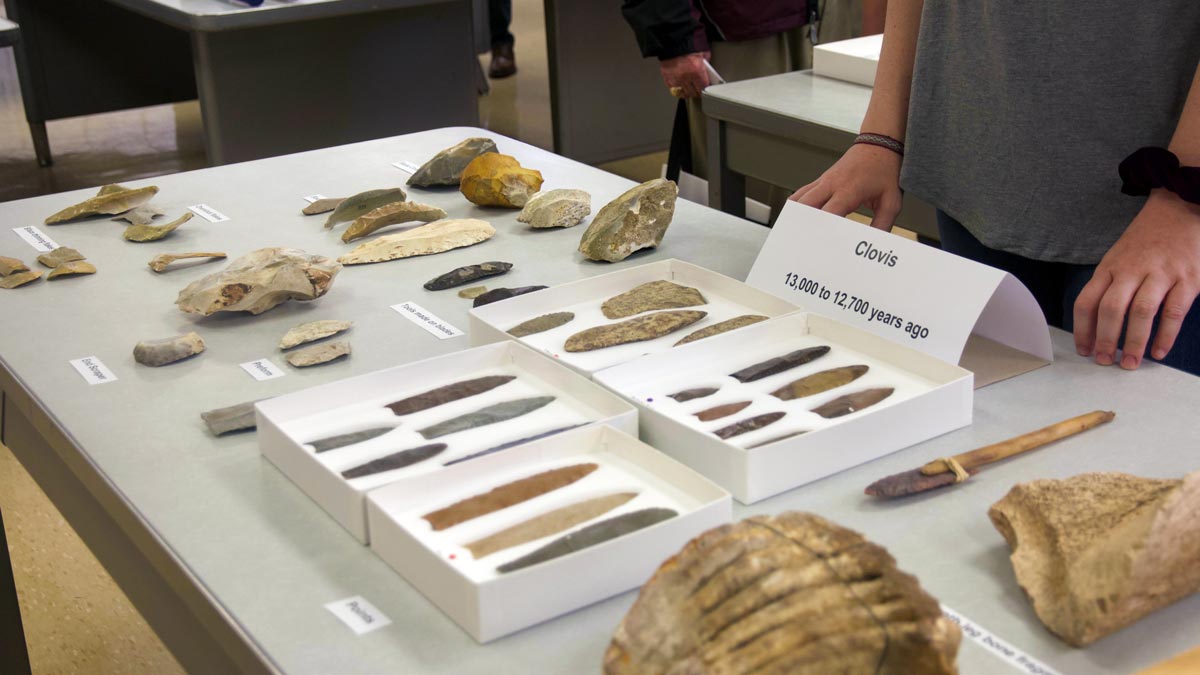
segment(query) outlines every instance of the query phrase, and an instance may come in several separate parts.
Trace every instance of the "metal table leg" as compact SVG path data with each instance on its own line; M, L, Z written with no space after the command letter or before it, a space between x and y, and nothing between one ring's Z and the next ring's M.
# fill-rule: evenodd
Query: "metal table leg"
M709 116L707 122L708 127L707 132L709 174L709 206L739 217L745 217L746 177L729 169L726 142L726 124Z
M11 560L4 527L2 510L0 513L0 671L17 675L30 675L31 669L12 568Z

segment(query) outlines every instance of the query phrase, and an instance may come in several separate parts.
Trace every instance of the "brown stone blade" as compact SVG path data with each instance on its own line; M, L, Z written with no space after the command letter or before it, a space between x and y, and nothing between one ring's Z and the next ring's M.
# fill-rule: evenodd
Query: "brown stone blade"
M606 513L628 502L638 495L634 492L626 492L594 498L553 510L466 545L476 559L482 558L491 554L562 532Z
M638 317L614 324L610 324L586 329L569 337L565 342L564 349L568 352L582 352L659 338L699 321L706 316L707 312L691 310L674 310L660 312Z
M608 299L601 304L601 312L609 319L621 319L645 312L664 309L676 309L703 305L707 302L702 294L696 289L665 280L659 280L639 285L631 290Z
M506 331L514 337L525 337L555 329L573 320L576 316L571 312L557 312L536 317L521 323Z
M874 482L865 489L865 494L882 498L895 498L919 493L954 484L955 480L955 473L948 472L927 476L918 469L891 475ZM968 470L969 474L974 475L979 470Z
M783 418L786 414L785 412L774 412L751 417L728 426L724 427L713 432L714 434L723 439L728 439L736 436L763 428L778 421Z
M731 376L743 383L751 382L795 368L808 363L827 354L831 348L827 346L818 346L794 351L783 356L767 360L750 366L731 374Z
M887 398L894 392L894 388L873 388L839 397L812 410L813 412L826 418L831 419L854 413L876 404Z
M736 402L720 405L709 408L694 414L700 421L705 422L722 418L739 412L749 406L753 402L749 401Z
M783 400L791 400L807 397L828 391L852 382L868 372L869 367L865 365L854 365L822 371L794 381L773 392L772 395Z
M581 550L656 524L679 515L675 510L664 508L648 508L623 514L585 527L575 532L569 533L530 553L498 567L497 573L508 573Z
M599 466L594 463L583 463L546 471L502 485L487 492L460 501L447 507L429 513L423 516L431 525L435 531L443 530L464 522L510 507L574 483L596 470Z
M436 407L448 403L480 394L513 381L517 377L508 375L488 376L454 383L397 401L386 406L397 415L407 415Z

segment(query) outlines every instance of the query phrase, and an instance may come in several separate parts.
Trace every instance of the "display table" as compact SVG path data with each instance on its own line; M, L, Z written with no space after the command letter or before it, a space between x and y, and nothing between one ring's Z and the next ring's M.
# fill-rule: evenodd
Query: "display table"
M269 0L254 9L225 0L109 0L109 4L75 0L6 0L10 13L23 27L22 49L30 65L22 72L22 84L36 144L40 134L39 158L49 161L44 121L199 97L210 164L224 164L387 136L449 124L473 124L478 118L471 0Z
M563 283L630 265L677 257L743 279L767 232L755 224L681 200L662 248L614 266L583 261L575 249L583 229L534 232L515 222L516 211L474 208L455 191L412 191L411 198L446 208L451 217L486 217L499 231L490 242L449 253L343 269L328 295L313 303L291 303L260 316L191 317L172 306L177 292L190 281L222 268L221 262L154 274L145 263L157 253L211 250L238 256L259 247L285 245L334 256L349 248L322 226L323 217L302 217L303 195L345 196L362 190L402 184L408 178L392 162L422 162L436 151L484 130L452 128L141 181L162 188L154 203L173 213L202 202L231 218L215 224L196 218L160 244L132 244L121 240L119 224L100 221L41 228L60 244L79 249L100 269L95 276L62 279L2 293L6 330L0 333L0 384L4 392L4 439L184 665L194 672L366 672L484 674L596 672L613 630L635 596L629 593L484 646L478 645L259 455L254 433L213 438L198 418L201 411L284 393L468 347L468 336L439 340L389 308L411 300L464 330L470 305L453 291L427 292L420 284L459 265L499 259L516 264L509 276L488 280L489 287ZM1193 416L1200 403L1200 380L1150 362L1134 373L1096 366L1075 355L1069 335L1055 330L1056 364L978 391L974 426L735 512L738 517L794 509L811 510L883 543L942 602L1064 673L1127 673L1190 647L1200 632L1200 596L1194 596L1086 649L1071 649L1044 630L1015 584L1003 540L988 522L985 510L1017 481L1116 469L1149 476L1178 476L1196 467ZM1117 410L1118 420L1102 429L993 467L955 490L882 505L863 496L862 488L879 477L1097 408ZM287 328L314 319L352 319L353 357L326 366L297 371L285 365L275 345ZM591 191L595 209L632 185L623 179L499 136L499 148L546 175L546 188L573 187ZM156 369L136 365L130 356L134 343L190 331L200 332L209 350L191 361ZM393 625L357 638L322 605L360 594L392 619ZM91 190L0 204L0 219L10 227L40 223L45 216L90 194ZM958 657L963 673L1006 672L995 657L966 639ZM67 361L95 355L117 375L117 381L90 387ZM237 365L267 356L288 375L257 382ZM0 232L0 253L32 261L36 252L11 232Z
M815 180L851 146L865 116L872 91L870 87L813 75L811 71L800 71L707 87L701 103L709 125L708 137L710 165L714 167L709 178L709 205L736 215L744 215L745 178L749 176L780 187L794 189ZM937 240L936 220L932 206L910 195L905 195L903 208L895 224L913 231L926 240Z
M0 16L0 47L7 47L16 43L19 38L20 31L18 25Z

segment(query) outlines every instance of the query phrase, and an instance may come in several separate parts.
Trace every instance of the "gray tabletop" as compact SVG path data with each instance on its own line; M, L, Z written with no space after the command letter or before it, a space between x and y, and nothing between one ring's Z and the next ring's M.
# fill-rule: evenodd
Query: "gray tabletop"
M223 249L233 257L263 246L291 246L335 256L347 248L315 218L300 216L304 195L344 196L366 189L402 184L407 177L392 162L421 162L434 152L482 130L458 127L154 179L161 190L154 202L172 215L202 201L232 218L216 225L196 218L163 242L137 245L120 239L120 225L105 220L42 228L60 244L79 248L99 269L98 275L38 283L0 295L6 324L22 329L0 331L0 360L65 431L86 458L227 613L280 669L290 673L369 672L482 674L595 672L613 629L634 598L631 592L484 646L478 645L259 456L253 434L212 439L197 416L206 409L273 395L467 347L467 337L439 341L388 308L412 299L460 328L466 328L469 303L452 292L428 293L419 284L456 266L489 260L514 262L514 272L488 286L560 283L618 268L582 261L574 251L581 229L534 232L515 222L515 212L474 208L455 191L412 191L411 198L444 207L452 217L486 217L499 231L488 243L435 256L343 269L327 296L311 304L293 303L259 316L192 318L173 308L174 295L188 282L222 267L218 262L154 275L145 263L157 253ZM1191 597L1085 650L1070 649L1042 629L1013 581L1002 539L987 522L986 509L1016 481L1096 470L1120 470L1151 476L1178 476L1197 465L1190 420L1200 403L1198 380L1152 363L1135 373L1099 368L1073 355L1067 334L1054 333L1058 361L1048 368L978 391L974 426L737 511L736 516L805 508L857 529L884 545L944 603L1065 673L1125 673L1187 648L1200 631L1200 596ZM939 495L881 506L863 497L860 490L874 478L1097 408L1116 409L1119 419L1101 430L987 470L968 484ZM743 279L767 232L754 224L682 201L662 248L633 258L622 266L676 257ZM325 318L354 319L351 359L299 372L284 365L274 347L282 333L299 322ZM499 149L544 172L547 188L574 187L589 190L597 207L631 186L631 182L500 136ZM153 370L132 361L133 342L197 330L208 343L208 352L187 362ZM361 594L395 622L360 639L339 623L322 605ZM0 205L5 227L40 223L45 216L90 194L79 191ZM121 379L89 387L67 362L96 355ZM959 654L963 673L1005 672L994 657L967 641ZM289 374L263 383L252 380L237 364L269 356ZM35 252L10 232L0 232L0 253L32 261Z
M19 37L19 28L17 24L5 18L0 17L0 47L6 47L15 43Z
M145 15L181 29L207 32L274 25L295 21L334 17L350 14L437 4L446 0L266 0L257 8L232 0L108 0L115 4Z
M705 114L722 119L735 110L740 120L745 118L747 111L760 113L755 117L767 125L776 124L790 130L797 130L796 120L812 123L806 126L822 127L853 135L857 134L867 109L872 91L870 87L815 75L810 71L798 71L708 87L705 91L703 105Z

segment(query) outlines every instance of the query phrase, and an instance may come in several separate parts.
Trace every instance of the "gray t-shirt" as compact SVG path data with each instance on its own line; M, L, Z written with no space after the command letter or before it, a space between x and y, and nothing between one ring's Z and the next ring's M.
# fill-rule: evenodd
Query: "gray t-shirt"
M1097 263L1135 217L1145 200L1120 193L1119 162L1141 146L1168 146L1200 59L1200 0L1094 0L1067 2L1060 0L925 0L915 67L901 185L949 214L989 247L1040 260L1088 264Z

